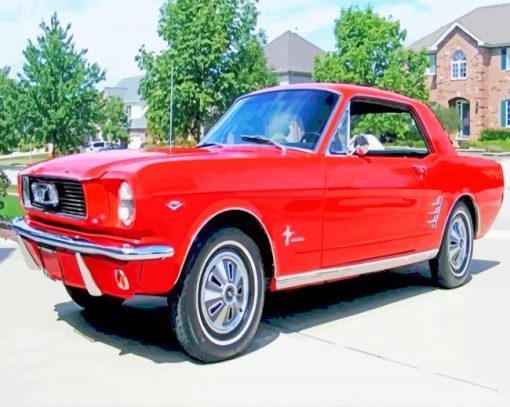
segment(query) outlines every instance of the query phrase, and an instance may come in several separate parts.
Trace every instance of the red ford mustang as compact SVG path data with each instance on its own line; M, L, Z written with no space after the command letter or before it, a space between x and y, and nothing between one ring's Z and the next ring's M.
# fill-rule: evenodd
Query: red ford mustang
M496 162L459 156L428 106L398 95L368 88L334 84L312 84L268 89L241 97L210 131L198 148L103 152L93 155L72 155L31 166L20 175L20 198L27 215L12 222L28 265L63 283L73 300L89 311L107 312L121 305L123 300L137 294L168 296L173 329L184 350L195 358L209 363L234 357L247 348L259 324L266 290L282 290L334 281L428 260L435 284L448 289L467 283L474 239L485 235L499 212L504 194L502 169Z

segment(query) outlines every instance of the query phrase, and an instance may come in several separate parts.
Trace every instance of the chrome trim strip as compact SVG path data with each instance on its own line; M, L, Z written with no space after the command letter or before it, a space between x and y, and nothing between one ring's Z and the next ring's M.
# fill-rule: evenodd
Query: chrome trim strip
M436 201L431 204L435 209L436 210L427 213L428 215L432 215L432 219L427 221L427 224L431 226L431 228L436 228L439 218L442 206L442 204L443 200L442 195L439 195Z
M102 292L96 284L87 266L84 261L82 256L80 253L76 253L76 259L79 269L81 275L88 293L92 296L98 297L102 295Z
M366 262L339 267L306 272L298 274L281 277L275 277L276 283L276 287L278 290L304 286L317 283L332 281L364 274L372 273L403 266L431 259L437 256L439 249L432 250L379 260Z
M40 271L41 269L37 264L28 250L25 243L19 234L18 236L17 234L16 239L22 255L29 269L36 271Z
M172 257L174 253L173 247L166 245L151 245L132 247L105 246L92 243L83 239L69 237L47 232L31 226L27 224L23 218L15 218L12 223L12 229L19 235L34 241L54 247L63 248L75 252L83 254L101 255L123 261L138 260L161 259Z

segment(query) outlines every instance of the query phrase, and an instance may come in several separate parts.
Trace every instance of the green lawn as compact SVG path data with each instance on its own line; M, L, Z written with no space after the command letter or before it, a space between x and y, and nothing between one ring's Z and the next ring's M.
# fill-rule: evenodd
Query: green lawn
M28 156L24 157L10 157L4 158L4 156L0 156L0 167L5 166L9 166L16 165L23 166L34 163L51 158L48 154L41 154L39 155L33 155L32 157Z
M19 205L19 201L17 196L8 195L5 197L0 199L5 205L0 211L0 219L5 219L9 220L16 216L23 216L24 212Z
M470 147L480 148L484 149L489 152L510 152L510 139L506 140L502 140L480 141L471 141L467 142L467 146Z

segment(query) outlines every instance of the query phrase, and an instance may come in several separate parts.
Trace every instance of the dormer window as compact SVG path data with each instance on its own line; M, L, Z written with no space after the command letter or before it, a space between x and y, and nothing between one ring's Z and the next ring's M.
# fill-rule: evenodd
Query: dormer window
M452 79L454 80L465 79L467 76L467 61L465 55L462 51L458 50L454 54L452 58Z

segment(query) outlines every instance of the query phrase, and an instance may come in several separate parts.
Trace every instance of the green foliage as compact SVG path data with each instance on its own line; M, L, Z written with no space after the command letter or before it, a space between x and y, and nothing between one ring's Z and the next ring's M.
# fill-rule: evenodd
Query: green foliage
M481 139L482 141L503 140L510 140L510 129L484 129L481 133Z
M476 141L459 141L459 146L462 148L467 148L471 147L484 149L490 152L510 152L510 138L505 140L494 140L480 141L482 140Z
M123 102L119 99L115 97L107 97L101 107L100 128L103 135L103 138L115 142L127 143L128 137L128 132L129 120Z
M87 50L76 50L73 37L70 33L70 25L62 27L55 13L48 24L43 21L40 26L42 33L33 44L31 40L23 53L26 60L20 77L23 90L23 97L21 105L23 113L24 127L23 133L38 143L53 143L55 152L66 153L74 151L83 141L83 137L88 134L95 134L101 117L101 97L95 86L105 78L105 72L98 65L88 63L85 57Z
M336 43L336 51L328 54L324 57L316 56L313 77L317 82L335 82L348 83L375 87L392 91L423 101L428 100L429 96L425 73L429 63L428 57L425 51L418 53L403 47L406 37L406 31L401 29L399 22L379 16L370 5L363 9L356 6L352 6L348 8L342 8L340 16L336 21L335 29Z
M445 131L449 134L453 134L459 131L461 124L459 114L455 108L446 108L436 103L432 104L432 109L436 115L437 118L443 127Z
M161 9L158 33L168 44L168 48L157 54L142 48L137 59L139 67L147 73L141 83L140 91L149 106L146 116L148 121L148 130L151 135L162 140L166 139L169 132L169 115L171 74L173 66L174 99L174 122L175 136L187 140L189 135L198 140L201 126L208 126L240 95L264 87L276 84L276 76L267 67L262 45L265 41L264 34L255 32L258 15L254 0L168 0Z
M400 146L403 140L409 147L413 147L416 141L424 140L411 115L407 113L378 113L356 116L352 120L354 125L353 134L367 133L372 134L378 137L382 135L392 135L396 137Z
M0 69L0 153L6 153L11 151L18 143L19 137L20 137L18 124L21 122L18 119L19 113L18 109L19 95L20 90L19 86L16 82L9 78L9 68Z
M10 181L6 174L1 170L0 171L0 210L4 208L5 204L4 201L7 196L7 190L10 184Z
M9 220L17 216L23 216L25 213L21 207L19 201L18 197L13 195L8 195L4 198L4 204L2 208L0 208L0 219L4 219Z

